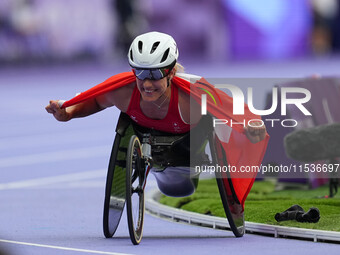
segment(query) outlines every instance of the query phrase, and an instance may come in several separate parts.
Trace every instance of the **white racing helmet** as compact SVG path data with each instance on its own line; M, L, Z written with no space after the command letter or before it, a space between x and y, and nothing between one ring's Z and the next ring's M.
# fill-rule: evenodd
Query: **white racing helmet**
M179 55L177 45L174 39L170 35L158 32L150 32L138 36L135 38L130 47L128 54L129 63L131 67L145 69L163 68L171 66L175 64L177 60Z

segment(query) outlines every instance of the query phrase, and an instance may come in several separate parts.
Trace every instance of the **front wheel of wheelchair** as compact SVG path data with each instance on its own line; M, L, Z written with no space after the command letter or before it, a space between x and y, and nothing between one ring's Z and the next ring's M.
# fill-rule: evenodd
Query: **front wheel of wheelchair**
M143 163L141 147L140 141L136 135L133 135L130 140L128 149L127 153L126 170L126 196L127 214L129 233L132 243L136 245L139 244L142 238L143 225L144 215L144 204L143 175Z

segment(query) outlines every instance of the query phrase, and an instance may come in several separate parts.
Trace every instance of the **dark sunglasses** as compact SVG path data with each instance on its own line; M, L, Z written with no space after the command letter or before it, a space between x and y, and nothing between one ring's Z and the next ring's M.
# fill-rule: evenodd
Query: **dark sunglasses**
M149 79L152 80L159 80L165 77L169 74L171 70L170 68L154 69L146 69L132 68L132 70L136 77L141 80Z
M158 80L162 79L168 75L170 75L169 74L175 65L175 61L173 64L164 68L159 68L145 69L132 67L132 70L134 74L138 79L143 80L147 79L154 80Z

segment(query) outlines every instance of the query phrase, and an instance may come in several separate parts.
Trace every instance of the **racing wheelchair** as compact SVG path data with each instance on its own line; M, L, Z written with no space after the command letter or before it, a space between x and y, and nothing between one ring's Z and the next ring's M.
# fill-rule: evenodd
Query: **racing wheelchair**
M190 165L195 164L216 165L222 154L215 150L215 134L212 124L212 117L208 115L202 117L201 121L190 132L183 134L170 134L142 127L133 122L127 114L121 112L116 129L116 134L111 153L107 175L105 194L103 218L103 230L106 238L112 238L119 224L125 204L126 204L129 235L133 244L138 245L142 238L144 214L144 191L148 174L152 172L156 179L158 187L163 194L176 197L191 195L197 189L199 173L193 171ZM244 235L245 230L243 209L235 194L231 179L228 173L215 172L216 179L224 209L231 229L236 237L240 237ZM202 149L195 151L189 148L204 148L209 143L211 157L208 157ZM226 157L222 157L223 164L227 166ZM227 178L228 181L223 182L223 178Z

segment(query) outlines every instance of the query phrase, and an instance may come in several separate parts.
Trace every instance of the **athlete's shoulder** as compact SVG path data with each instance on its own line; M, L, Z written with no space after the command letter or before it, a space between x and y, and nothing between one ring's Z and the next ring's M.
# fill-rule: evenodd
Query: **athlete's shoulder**
M190 82L191 83L195 83L196 81L201 79L202 77L197 75L185 73L176 73L176 76Z
M183 119L186 123L194 124L198 123L201 117L200 112L200 106L195 100L191 100L191 95L186 92L179 90L178 95L179 93L179 108L181 115ZM184 73L177 73L176 76L189 82L190 83L195 83L203 77L201 77L196 75Z

